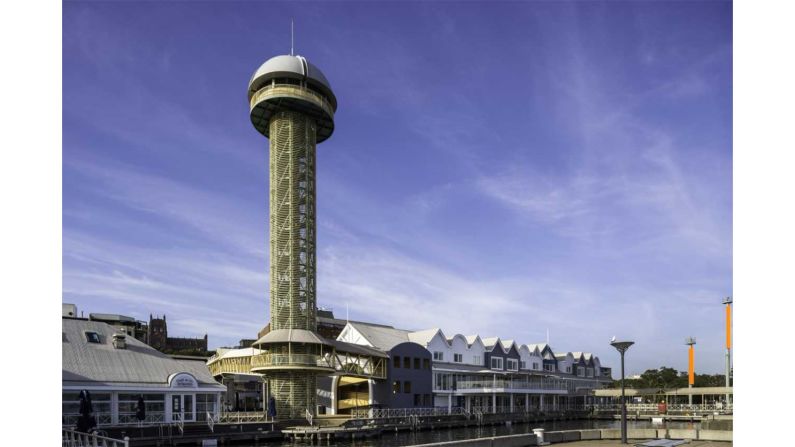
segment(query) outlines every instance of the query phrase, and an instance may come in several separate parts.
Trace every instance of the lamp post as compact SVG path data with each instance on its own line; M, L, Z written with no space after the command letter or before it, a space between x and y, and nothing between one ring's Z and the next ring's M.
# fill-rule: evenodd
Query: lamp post
M725 305L726 319L726 342L725 365L725 385L727 390L725 398L727 407L730 403L730 396L728 389L731 386L730 381L731 347L731 315L732 311L731 309L733 301L732 297L726 297L721 304Z
M685 339L685 344L689 346L688 353L688 386L689 390L688 399L688 405L692 406L693 402L692 403L693 398L692 389L694 385L695 378L694 359L694 346L696 343L696 339L692 336ZM704 403L702 400L702 404Z
M621 359L621 444L627 444L626 408L625 395L625 382L624 357L625 353L634 342L630 341L615 341L615 340L610 343L620 353Z

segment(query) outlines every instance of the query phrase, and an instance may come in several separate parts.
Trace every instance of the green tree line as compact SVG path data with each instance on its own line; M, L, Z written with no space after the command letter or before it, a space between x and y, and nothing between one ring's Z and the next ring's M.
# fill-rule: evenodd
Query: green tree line
M688 376L686 371L680 372L673 368L663 366L657 369L650 369L641 374L640 378L636 379L625 379L625 387L630 388L684 388L688 386ZM725 375L719 374L707 375L709 374L696 374L694 387L714 387L725 386ZM621 388L621 383L620 378L612 383L612 388Z

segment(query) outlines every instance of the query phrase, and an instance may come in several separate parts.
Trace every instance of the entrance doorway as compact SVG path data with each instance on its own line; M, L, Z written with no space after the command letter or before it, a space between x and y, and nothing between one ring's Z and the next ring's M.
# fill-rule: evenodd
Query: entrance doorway
M194 400L194 394L174 394L172 397L172 420L175 421L181 420L185 422L191 422L195 421Z
M368 379L348 376L341 376L338 382L336 391L337 401L337 414L351 414L352 410L358 408L367 408L370 402L369 389L369 384Z

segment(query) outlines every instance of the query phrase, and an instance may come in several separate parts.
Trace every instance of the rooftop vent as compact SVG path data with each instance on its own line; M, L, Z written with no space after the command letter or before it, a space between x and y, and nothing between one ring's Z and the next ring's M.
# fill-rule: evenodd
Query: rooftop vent
M113 340L112 343L114 348L119 349L126 349L126 334L122 333L116 333L112 335Z

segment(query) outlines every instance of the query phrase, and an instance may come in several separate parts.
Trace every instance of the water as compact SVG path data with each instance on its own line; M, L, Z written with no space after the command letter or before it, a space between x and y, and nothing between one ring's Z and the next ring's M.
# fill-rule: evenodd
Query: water
M425 430L416 432L402 431L395 433L385 433L380 437L358 440L317 441L313 444L306 442L279 442L257 445L262 446L284 447L300 445L310 445L340 447L397 447L428 443L517 434L532 433L533 428L543 428L548 431L586 429L597 429L620 428L620 421L602 420L576 420L574 421L556 421L533 423L514 423L510 426L503 425L478 427L474 426L446 429ZM654 424L650 421L627 421L628 429L637 428L698 428L699 422L667 422L663 424ZM254 443L247 446L254 447Z

